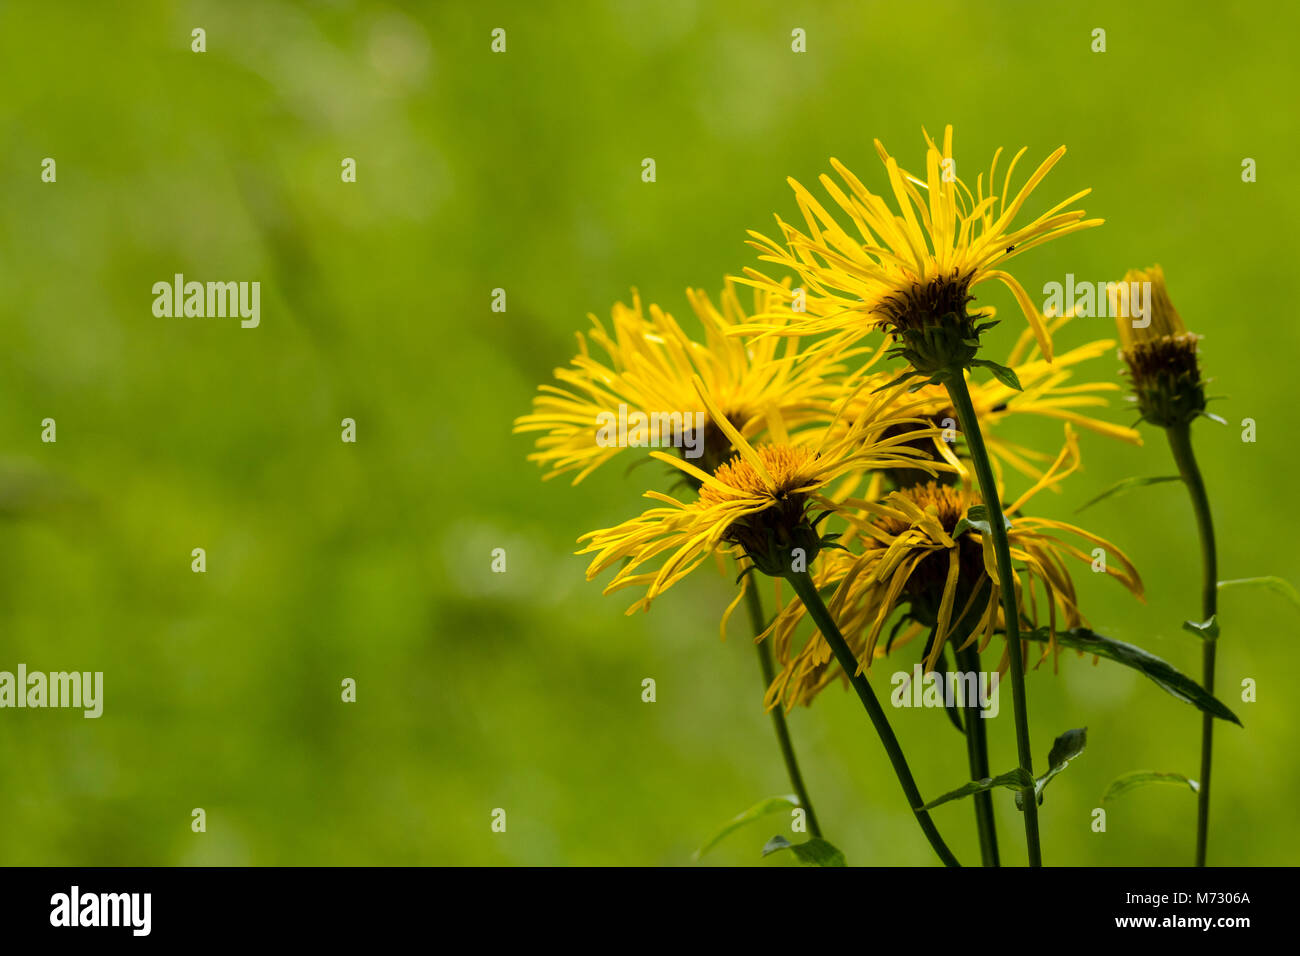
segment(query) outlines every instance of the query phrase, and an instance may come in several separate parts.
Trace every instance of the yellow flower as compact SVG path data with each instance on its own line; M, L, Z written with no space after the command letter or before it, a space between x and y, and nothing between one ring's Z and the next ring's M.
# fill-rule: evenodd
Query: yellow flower
M1128 351L1138 346L1165 338L1186 335L1187 331L1168 294L1162 269L1158 264L1145 270L1128 270L1120 284L1131 289L1135 283L1150 283L1151 288L1149 324L1142 325L1130 315L1134 308L1119 308L1118 303L1122 301L1119 292L1112 283L1108 291L1123 351Z
M1033 462L1050 462L1051 456L1008 440L998 433L1002 421L1014 415L1032 415L1057 419L1104 436L1139 445L1143 442L1136 429L1107 422L1080 410L1108 406L1105 394L1122 390L1118 383L1101 381L1073 382L1076 365L1112 352L1115 340L1098 340L1058 355L1052 363L1045 362L1031 332L1026 329L1004 363L1013 371L1022 387L1019 391L994 377L985 382L967 381L972 403L983 429L987 449L1000 479L1003 464L1035 480L1042 476L1042 469ZM957 413L944 386L925 384L910 394L901 392L892 414L924 417L943 431L924 441L925 450L955 467L955 475L968 471L959 458ZM887 372L868 372L865 387L848 398L848 416L851 420L865 392L889 380ZM1063 316L1050 320L1049 332L1057 332L1071 317ZM918 472L909 476L894 475L904 483L921 478Z
M965 521L971 507L982 502L976 491L931 483L895 491L880 502L849 500L844 506L861 509L847 515L857 555L839 550L826 554L814 578L819 588L836 587L829 608L864 671L879 654L882 631L899 606L907 605L898 626L909 625L905 638L934 633L923 667L933 669L944 646L951 639L963 647L978 639L982 651L1003 624L1000 602L1002 592L990 535ZM1040 490L1057 484L1079 466L1078 445L1068 423L1064 449L1042 479L1005 510L1011 522L1008 534L1012 558L1020 567L1015 581L1022 627L1033 630L1046 622L1050 638L1043 657L1054 652L1057 629L1086 625L1065 560L1071 557L1092 565L1094 556L1060 536L1072 536L1106 552L1106 573L1141 599L1142 579L1126 555L1115 545L1083 529L1057 521L1020 515L1020 510ZM782 672L768 690L767 705L809 703L817 692L838 676L829 645L816 633L797 651L792 648L794 633L805 612L801 603L794 602L782 609L765 635L773 638Z
M752 445L732 425L711 400L701 381L696 380L698 396L738 453L711 474L679 458L656 451L652 455L696 479L698 494L686 502L652 490L644 495L662 505L611 528L583 534L579 554L595 553L586 574L589 581L617 562L624 562L604 590L606 594L628 587L645 587L645 593L627 611L648 610L651 602L715 554L728 553L767 575L780 576L809 566L830 541L815 530L820 518L809 513L817 506L830 513L838 506L818 491L850 471L904 466L934 469L906 445L914 436L908 433L886 438L885 432L900 422L878 416L889 399L886 395L840 438L814 446L791 440L778 422L771 443ZM723 619L722 628L744 593L743 587Z
M1049 363L1053 357L1048 327L1020 283L1003 268L1012 257L1060 236L1101 224L1101 219L1084 219L1084 210L1068 208L1091 191L1078 192L1021 226L1012 225L1031 194L1066 151L1064 145L1051 154L1016 192L1012 193L1012 174L1025 149L1016 153L999 185L997 177L1000 148L994 155L987 179L977 176L974 193L957 175L949 125L940 148L928 135L925 177L912 176L876 141L897 207L867 189L839 160L830 160L848 191L824 174L819 180L850 225L847 229L797 181L790 180L806 224L806 232L777 219L782 242L751 232L762 259L796 270L807 296L806 317L799 323L751 321L742 331L775 335L831 333L830 345L837 348L880 326L891 334L915 369L926 374L973 363L982 326L965 310L974 288L988 281L1002 282L1013 294ZM753 269L746 269L747 280L759 288L790 299L782 284Z
M1134 318L1129 295L1130 308L1124 308L1120 289L1111 284L1109 294L1121 341L1121 357L1125 361L1137 404L1144 420L1165 428L1185 424L1206 413L1206 400L1199 360L1199 336L1189 333L1168 295L1161 266L1157 265L1147 270L1129 270L1120 285L1129 291L1143 283L1150 283L1150 315L1140 318Z
M774 339L746 344L727 333L747 319L734 285L728 280L720 298L720 309L701 291L688 289L687 296L706 334L702 343L689 337L671 315L652 303L646 311L634 290L631 307L618 302L612 310L612 336L594 315L589 339L605 356L594 355L586 337L578 333L579 353L569 367L554 370L560 385L542 385L534 401L534 412L516 419L514 432L542 432L530 457L548 470L544 478L575 470L574 485L623 450L621 444L598 440L603 416L634 415L695 415L701 408L691 378L698 375L710 397L741 433L751 438L763 430L768 419L778 415L790 428L796 426L820 402L828 400L838 386L826 377L840 370L826 361L802 361L795 338L779 349ZM705 420L700 465L708 472L732 455L734 451L715 421ZM780 297L773 293L755 293L755 308L781 323ZM858 352L845 352L842 359Z

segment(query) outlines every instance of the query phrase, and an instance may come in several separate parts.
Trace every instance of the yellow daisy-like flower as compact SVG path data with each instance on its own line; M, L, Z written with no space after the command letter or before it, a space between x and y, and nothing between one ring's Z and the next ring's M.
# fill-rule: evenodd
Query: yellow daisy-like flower
M1120 284L1130 290L1148 282L1150 287L1150 314L1142 318L1133 317L1133 308L1123 308L1124 299L1132 302L1132 296L1123 296L1113 283L1109 289L1112 313L1115 317L1121 342L1121 356L1126 365L1138 406L1144 420L1165 428L1185 424L1206 413L1206 400L1199 358L1199 336L1188 332L1168 294L1162 268L1158 264L1146 270L1129 270Z
M606 594L628 587L645 587L645 593L627 611L648 610L651 602L716 553L730 553L766 575L780 576L809 567L828 541L815 530L819 519L810 513L815 506L830 512L838 506L818 492L849 471L906 466L934 470L906 444L915 436L905 433L891 438L884 434L899 421L878 417L889 398L885 397L839 439L816 447L792 441L778 424L772 443L751 445L717 408L697 379L698 396L738 453L711 474L662 451L651 454L688 474L698 483L698 495L686 502L652 490L644 496L662 504L616 526L582 535L580 554L595 553L587 572L589 581L617 562L624 562L605 589ZM723 618L722 628L744 593L743 587ZM645 570L654 561L655 570Z
M829 333L836 348L880 327L892 335L916 370L927 374L973 363L983 327L965 310L974 288L988 281L1002 282L1016 298L1047 362L1054 357L1046 323L1024 289L1003 266L1013 257L1053 239L1103 223L1070 206L1090 192L1083 189L1023 225L1013 225L1029 197L1065 153L1064 145L1051 154L1016 192L1012 192L1012 176L1025 148L1014 155L999 185L997 177L1001 148L994 155L987 180L979 174L974 193L957 175L949 125L940 148L926 133L927 152L924 178L911 175L876 141L897 208L865 187L851 171L836 159L830 160L848 192L826 174L819 180L850 226L846 228L796 180L790 180L806 224L806 232L777 218L781 242L751 231L760 258L795 270L807 295L807 316L799 324L753 322L743 328L746 333L783 334ZM753 269L745 269L748 280L757 287L789 298L782 284Z
M1143 444L1138 431L1088 415L1080 409L1108 407L1106 394L1122 390L1118 383L1101 381L1073 382L1076 365L1112 352L1115 340L1097 340L1057 356L1052 364L1044 360L1032 333L1025 329L1004 364L1013 371L1022 388L1018 390L994 377L985 382L967 381L973 407L983 428L987 449L1000 479L1003 464L1036 481L1044 472L1035 462L1050 463L1051 456L1010 441L997 432L1002 421L1017 415L1032 415L1057 419L1104 436L1137 445ZM926 451L954 466L953 478L968 470L958 457L957 413L944 386L925 384L910 394L900 391L894 414L924 417L943 430L925 443ZM868 372L864 388L870 390L889 380L888 372ZM861 390L847 401L847 418L851 420L863 399ZM1050 321L1049 332L1057 332L1071 317L1061 316ZM912 480L920 480L920 473L911 473Z
M687 296L706 334L702 342L691 339L671 315L652 303L646 310L634 291L631 307L620 302L613 307L611 335L594 315L589 339L605 356L594 355L586 337L578 333L579 354L568 367L554 371L560 385L541 385L532 413L516 419L514 432L542 432L529 459L548 469L544 478L575 470L574 485L621 452L624 444L598 440L604 416L693 415L702 409L692 379L697 375L717 407L747 437L754 438L774 415L793 428L834 394L839 385L827 376L842 370L824 360L804 361L798 353L798 339L791 339L780 349L775 339L747 344L727 333L748 320L733 283L728 280L717 307L704 292L688 289ZM705 420L699 465L708 472L735 453L716 420ZM783 313L778 293L755 293L755 308L779 326ZM657 440L652 425L643 437L646 445L668 444Z
M899 606L907 605L902 623L911 625L906 640L922 633L933 633L923 667L932 670L950 638L963 647L977 639L983 651L996 631L1004 627L1000 605L1002 591L989 533L966 520L972 506L982 503L976 492L932 482L893 492L882 501L849 501L860 510L847 516L862 553L828 552L814 578L819 588L836 587L829 608L864 671L880 653L879 642L885 626ZM1113 544L1079 527L1048 519L1023 516L1018 513L1037 492L1058 483L1079 466L1078 446L1072 429L1067 424L1065 446L1047 474L1005 511L1011 521L1008 533L1012 558L1020 567L1015 583L1022 627L1033 630L1045 622L1050 634L1044 657L1054 652L1057 629L1086 626L1065 559L1074 558L1092 565L1094 556L1060 536L1072 536L1106 552L1106 573L1141 599L1144 592L1140 576L1126 555ZM768 690L767 705L806 703L842 672L836 670L830 646L816 632L802 648L792 651L792 640L805 608L795 601L781 611L765 635L772 637L783 671Z

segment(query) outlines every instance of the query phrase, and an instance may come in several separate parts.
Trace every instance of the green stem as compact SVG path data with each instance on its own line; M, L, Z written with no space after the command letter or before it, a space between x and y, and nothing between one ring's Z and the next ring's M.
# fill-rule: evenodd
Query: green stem
M1207 621L1217 613L1217 555L1214 530L1207 493L1192 447L1189 424L1167 428L1166 432L1173 455L1190 496L1198 527L1202 559L1202 621ZM1214 718L1208 713L1202 715L1201 765L1199 783L1195 866L1206 866L1208 833ZM1217 638L1202 634L1203 688L1213 695Z
M1032 757L1016 589L1004 516L988 453L966 383L964 370L956 369L945 376L944 382L955 409L977 477L990 524L993 548L1000 582L1013 697L1014 719L1020 768L1033 778ZM1021 791L1029 866L1042 866L1036 794L1031 783Z
M771 711L771 718L792 787L806 813L809 831L814 838L822 836L796 757L782 706L778 703ZM755 638L767 628L757 584L752 580L746 583L747 606ZM770 640L756 644L763 679L765 693L775 680L775 665Z
M928 813L923 809L924 803L896 737L881 706L864 674L858 673L858 663L835 623L810 576L805 572L790 572L788 578L825 639L830 646L841 668L850 679L854 688L862 702L885 749L911 808L928 840L946 866L955 867L961 866L943 840Z
M978 700L967 701L964 715L969 767L972 780L981 780L990 777L986 730ZM986 867L996 867L1000 865L992 798L990 791L982 791L973 796L982 863ZM968 648L954 652L959 672L974 674L977 682L980 674L980 657L977 645L973 642Z

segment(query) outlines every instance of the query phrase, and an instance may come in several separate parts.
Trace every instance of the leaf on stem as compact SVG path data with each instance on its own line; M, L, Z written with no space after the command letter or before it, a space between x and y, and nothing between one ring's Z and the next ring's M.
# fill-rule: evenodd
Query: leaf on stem
M872 394L884 391L896 387L913 378L924 373L913 369L906 372L889 382L873 390Z
M1122 776L1111 782L1102 797L1104 803L1149 784L1159 783L1186 786L1194 793L1199 792L1198 782L1178 773L1171 772L1141 771Z
M1085 628L1074 628L1057 632L1055 640L1059 645L1103 657L1139 671L1173 696L1219 718L1241 726L1241 722L1231 710L1194 680L1166 662L1137 646L1105 637ZM1049 641L1049 628L1043 627L1022 633L1023 638L1043 642Z
M969 364L988 369L1001 384L1017 391L1023 391L1022 385L1013 369L989 360L974 360Z
M801 844L792 844L782 836L776 835L761 849L764 857L781 850L790 849L802 863L825 867L843 867L847 865L845 856L839 849L823 839L813 837Z
M693 859L697 860L733 832L754 821L773 812L797 808L800 804L796 795L770 797L760 801L730 820L715 833L704 845L693 854Z
M1265 587L1283 596L1296 606L1300 608L1300 592L1286 580L1277 576L1263 576L1250 578L1220 581L1216 584L1219 590L1230 587L1249 585Z
M1009 772L994 778L985 778L979 781L972 781L957 789L943 795L920 808L927 811L945 803L999 787L1005 787L1017 790L1021 790L1033 784L1032 778L1023 768L1017 768Z
M1036 798L1039 805L1043 802L1043 791L1052 778L1064 770L1073 759L1081 754L1086 745L1086 727L1067 731L1056 738L1048 756L1048 770L1035 781L1034 789ZM1016 797L1017 807L1023 810L1023 793L1017 790Z
M1202 622L1186 621L1183 624L1183 629L1192 633L1203 639L1217 639L1220 633L1217 621L1217 615L1211 617L1206 621Z
M1130 477L1122 480L1080 506L1075 513L1081 512L1087 508L1109 497L1127 492L1136 488L1154 484L1181 480L1180 476L1172 476L1142 477Z
M971 505L964 517L958 520L951 535L954 539L969 529L985 535L991 534L991 523L986 505ZM1010 530L1012 526L1011 521L1003 514L1004 529Z

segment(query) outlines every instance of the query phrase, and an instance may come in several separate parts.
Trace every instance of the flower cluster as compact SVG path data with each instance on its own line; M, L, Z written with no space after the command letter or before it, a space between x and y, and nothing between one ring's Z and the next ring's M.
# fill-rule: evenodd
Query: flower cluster
M784 725L784 714L835 682L852 687L864 705L922 830L945 864L957 862L935 827L869 680L875 662L922 639L921 668L934 673L948 649L972 671L995 640L997 669L1012 678L1019 768L1009 777L1024 815L1029 863L1041 863L1036 808L1045 779L1033 775L1023 674L1031 641L1041 648L1031 668L1069 647L1168 672L1165 662L1091 632L1070 569L1082 562L1143 600L1140 574L1120 547L1081 527L1031 513L1039 493L1059 490L1081 466L1080 432L1140 445L1139 432L1095 416L1121 385L1082 372L1117 346L1104 339L1056 353L1052 341L1071 316L1041 314L1007 265L1038 245L1101 224L1076 206L1086 189L1028 216L1034 194L1066 151L1061 146L1016 186L1021 150L1000 171L1001 149L972 185L957 176L951 126L938 143L926 134L923 176L910 173L877 141L888 191L876 194L838 160L821 180L828 204L791 179L803 228L777 218L777 238L750 232L761 261L786 270L775 277L754 267L726 280L717 304L701 291L687 290L699 331L689 331L659 305L615 304L610 332L595 316L575 358L541 389L515 430L538 434L533 458L552 476L571 472L575 484L630 447L666 467L674 482L642 490L651 505L621 523L581 535L579 554L589 556L588 580L612 572L604 591L633 591L629 614L644 609L702 567L736 575L736 592L719 617L724 639L734 610L746 599L766 679L765 697L800 804L812 812ZM1119 345L1143 420L1169 428L1178 454L1181 427L1206 411L1196 338L1185 331L1157 268L1124 277L1155 288L1149 324L1119 318ZM1002 361L989 358L982 337L999 322L991 305L975 300L991 282L1008 288L1027 325ZM1030 416L1062 422L1064 443L1055 454L1011 438L1005 423ZM983 730L965 718L971 784L951 796L985 790L990 778ZM976 801L982 858L996 866L996 830L986 793ZM1176 693L1215 718L1232 714L1180 673ZM636 421L625 442L611 442L599 426L617 411L621 421ZM1079 730L1057 739L1063 750L1078 745ZM1185 480L1195 472L1187 449L1180 461ZM747 309L738 291L753 292Z
M701 408L707 425L702 458L660 450L648 453L685 477L686 496L646 490L654 506L623 523L582 536L590 579L618 565L605 592L638 588L637 611L713 557L731 557L740 567L778 580L804 568L834 595L831 606L869 668L880 630L903 603L905 618L941 628L926 658L930 665L947 639L955 596L984 596L965 639L987 641L1004 623L996 612L1000 590L986 536L970 526L954 542L953 529L980 500L943 375L981 366L979 333L994 320L991 308L969 310L973 290L993 279L1010 288L1029 325L993 378L968 384L999 475L1005 466L1035 482L1031 491L1057 486L1078 464L1078 445L1069 425L1137 444L1137 432L1091 415L1119 385L1108 381L1074 381L1080 366L1114 350L1114 341L1100 340L1053 357L1051 337L1069 318L1044 318L1005 267L1007 260L1050 239L1098 224L1073 207L1084 190L1019 226L1015 219L1065 149L1054 153L1016 190L1011 186L1022 149L997 179L1000 151L972 189L953 174L951 127L940 146L928 137L924 179L906 173L878 142L896 209L835 160L832 164L847 190L825 176L822 182L856 238L798 183L791 183L808 228L804 232L779 220L782 243L754 234L763 260L794 268L801 287L747 268L745 277L726 281L717 307L703 291L686 293L701 330L694 338L659 305L615 304L610 333L596 316L569 367L555 370L557 384L542 386L532 413L516 420L516 431L541 432L533 458L553 475L573 471L575 483L624 450L594 441L597 416L623 405L648 415L660 410ZM1017 518L1012 534L1020 569L1012 586L1022 601L1033 603L1035 583L1066 622L1082 621L1061 556L1080 552L1044 533L1051 522ZM798 688L786 699L807 701L833 670L827 646L816 636L796 651L791 639L802 605L787 603L760 639L774 635L782 671L769 692L770 704L783 688ZM999 435L1002 421L1018 415L1048 416L1066 422L1069 465L1041 469L1052 457ZM871 334L882 330L926 381L906 387ZM741 306L739 283L755 287L752 308ZM1137 594L1141 583L1132 570L1116 576Z

